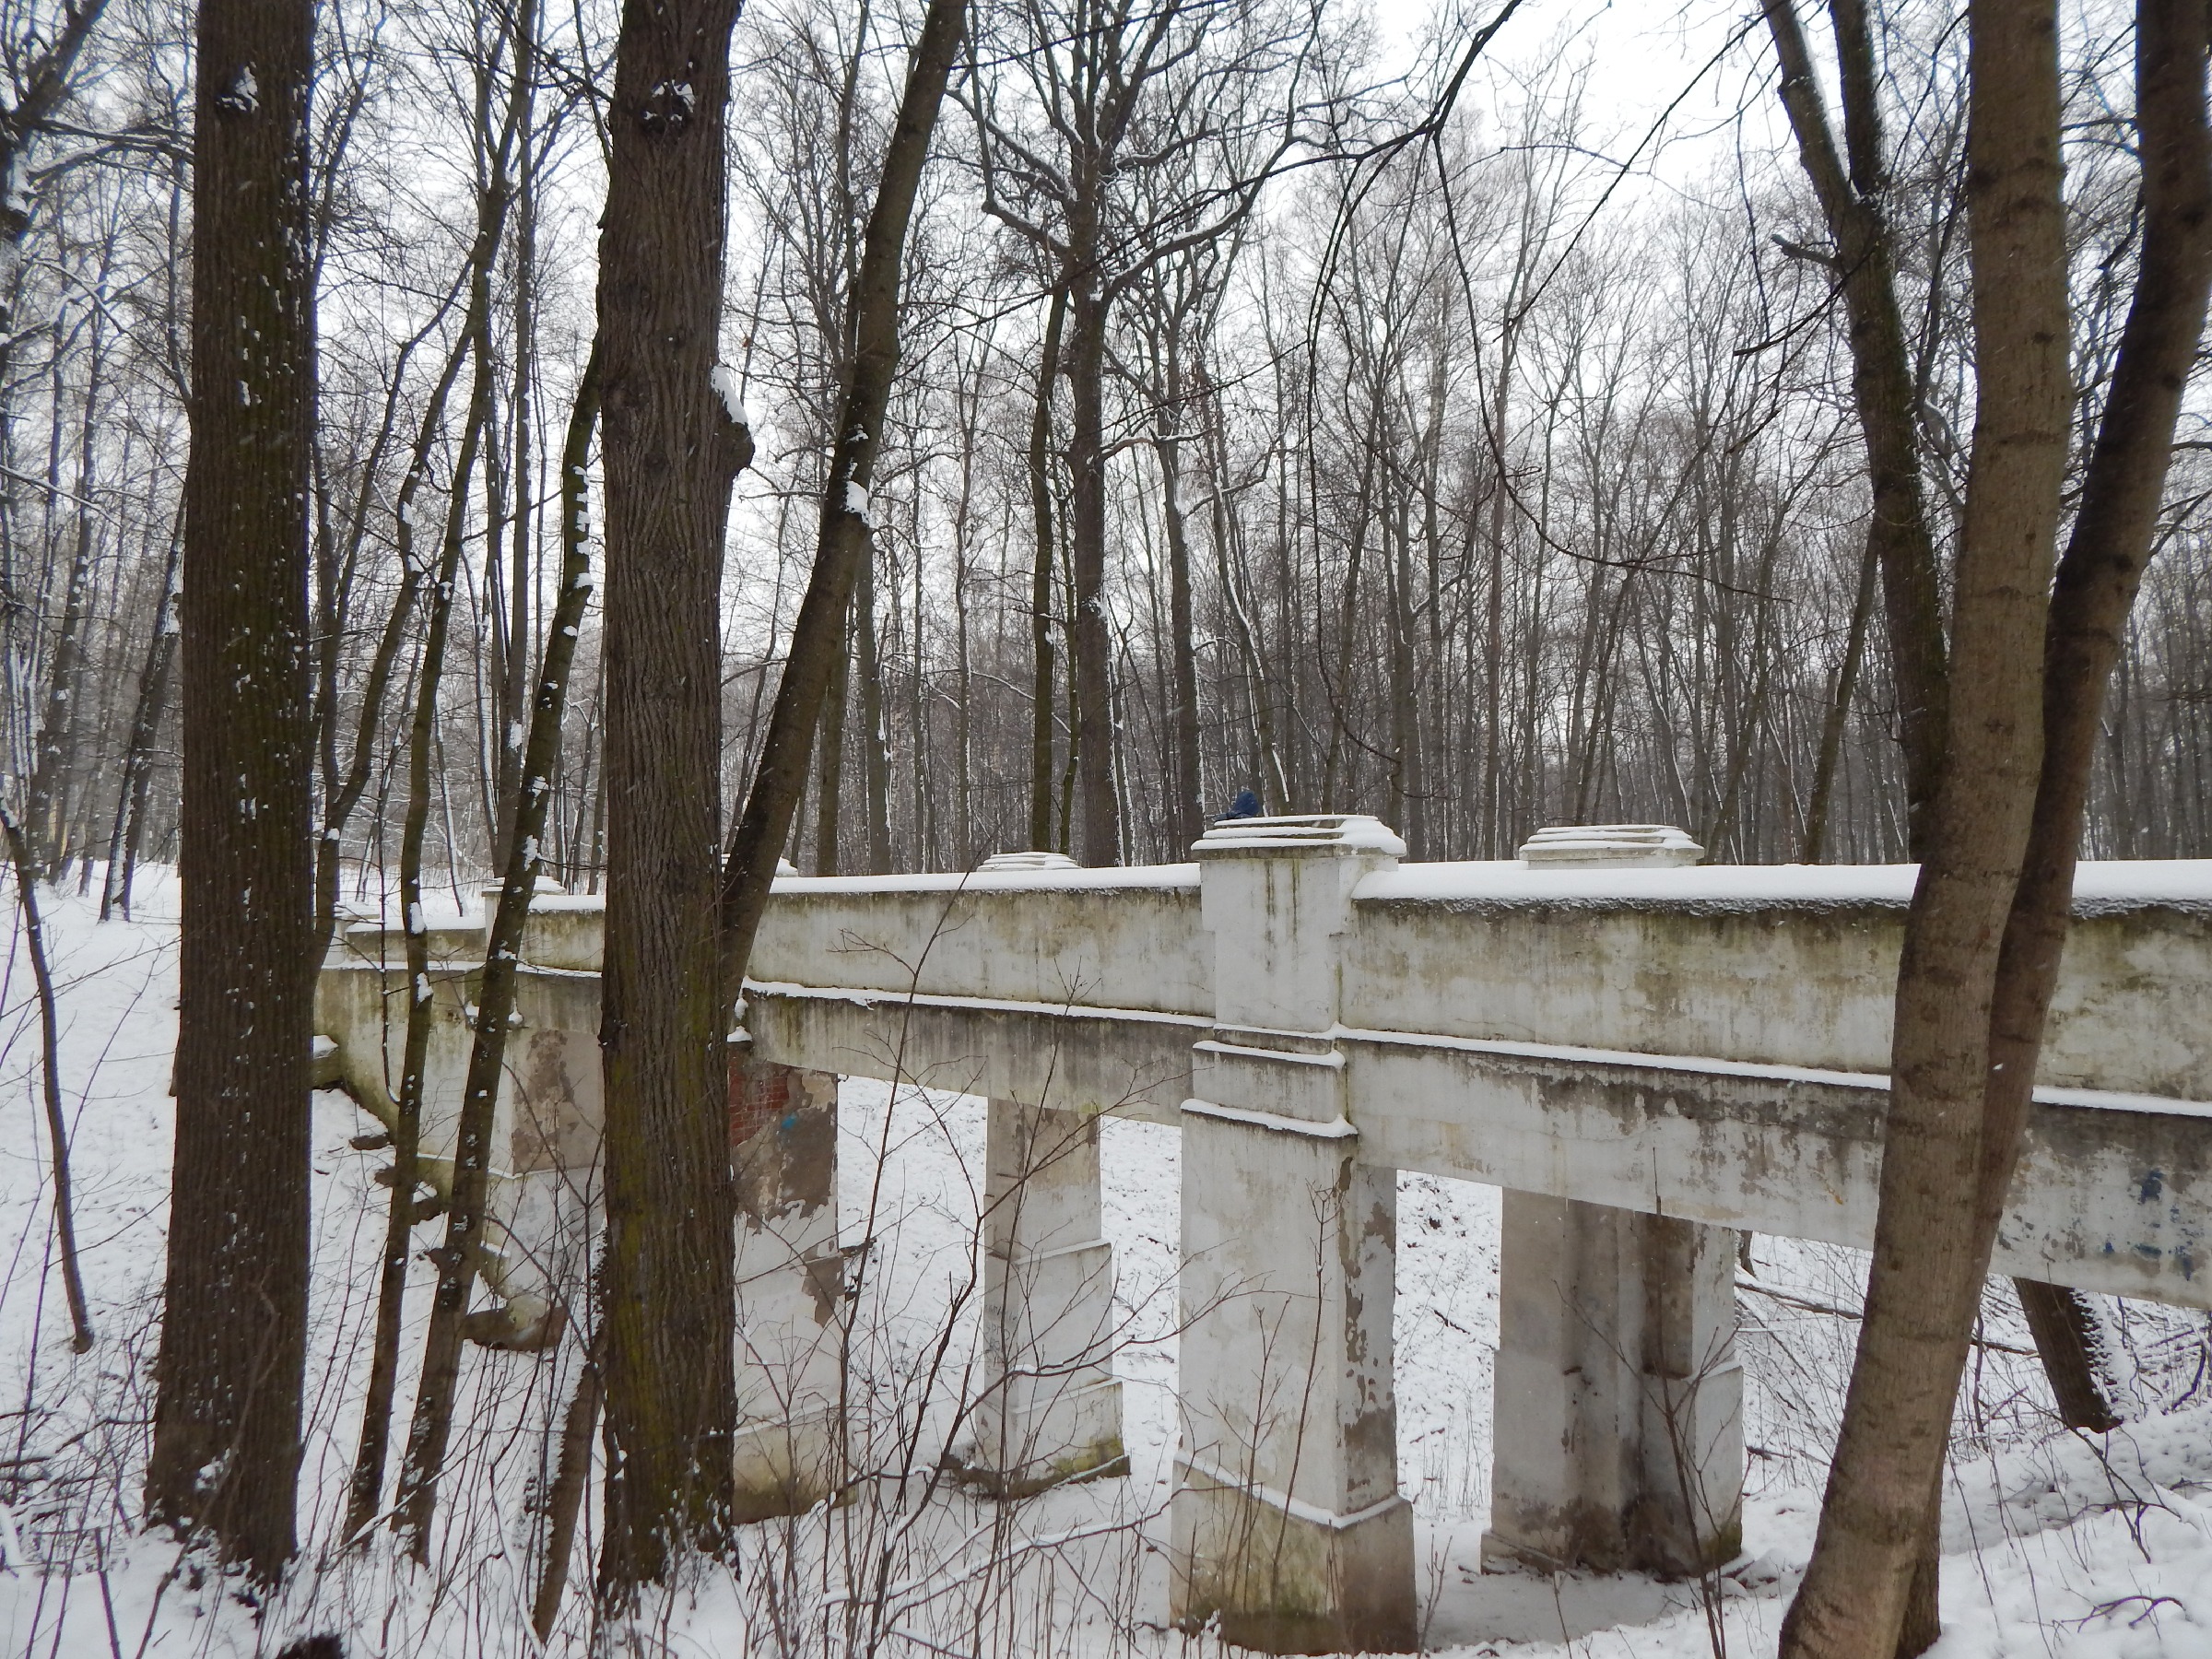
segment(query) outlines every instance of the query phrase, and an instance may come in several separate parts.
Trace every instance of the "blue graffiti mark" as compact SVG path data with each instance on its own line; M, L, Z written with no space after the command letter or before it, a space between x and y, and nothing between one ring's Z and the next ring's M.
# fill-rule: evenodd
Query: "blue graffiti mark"
M2147 1171L2138 1186L2138 1201L2144 1203L2155 1201L2161 1195L2163 1175L2160 1170L2154 1168Z

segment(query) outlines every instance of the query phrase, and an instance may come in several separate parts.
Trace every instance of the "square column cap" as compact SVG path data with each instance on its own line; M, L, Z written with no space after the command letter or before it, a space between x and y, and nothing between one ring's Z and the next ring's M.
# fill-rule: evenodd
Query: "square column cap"
M1677 827L1647 824L1585 825L1542 828L1518 849L1518 856L1527 866L1550 868L1673 867L1697 865L1705 855L1705 850Z
M990 873L1048 870L1073 870L1079 867L1073 858L1057 853L1040 851L1018 851L994 853L983 860L978 867L980 872Z
M1405 857L1405 841L1376 818L1362 814L1318 814L1237 818L1215 822L1194 846L1193 854L1202 860L1228 856L1271 858L1371 855L1395 860Z

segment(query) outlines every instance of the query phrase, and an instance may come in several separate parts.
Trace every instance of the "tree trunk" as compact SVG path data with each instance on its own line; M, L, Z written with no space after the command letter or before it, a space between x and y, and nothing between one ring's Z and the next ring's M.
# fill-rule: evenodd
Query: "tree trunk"
M67 1129L60 1091L57 1000L45 946L44 928L37 900L37 877L29 837L0 802L0 840L15 877L40 1015L41 1092L51 1148L55 1234L75 1353L88 1353L95 1342L80 1272L75 1230Z
M1978 411L1960 550L1947 757L1907 929L1897 989L1892 1089L1866 1312L1813 1559L1783 1628L1782 1654L1882 1657L1895 1649L1917 1556L1931 1525L1951 1414L1987 1261L1971 1207L1959 1202L1981 1178L1983 1103L1992 1062L1991 1017L2000 941L2022 872L2042 753L2041 639L2066 453L2070 393L2055 7L2022 0L1977 0L1970 12L1969 182Z
M1914 386L1895 283L1895 252L1882 204L1887 187L1875 53L1864 0L1832 0L1850 171L1838 153L1792 0L1766 0L1766 14L1783 71L1780 91L1806 170L1822 206L1841 279L1853 364L1853 396L1866 449L1872 499L1868 539L1880 568L1905 761L1910 836L1917 856L1941 772L1950 674L1946 659L1941 594L1921 477Z
M9 462L13 424L12 388L18 380L15 347L37 329L23 329L15 303L23 291L24 249L39 194L30 185L32 145L76 88L76 64L104 10L106 0L80 0L64 8L47 42L36 29L26 30L21 41L22 61L12 65L8 83L19 92L12 108L0 109L0 178L24 183L0 193L0 465ZM29 710L28 689L18 674L30 653L17 640L16 629L26 610L18 596L12 492L0 491L0 771L19 775L35 735L22 728L16 712Z
M491 340L490 253L500 243L510 197L508 169L523 104L520 89L510 98L496 136L491 132L489 72L479 76L475 119L486 143L486 176L478 189L475 248L488 256L472 261L462 343L473 355L472 378L436 567L408 735L408 791L402 830L400 880L409 992L393 1141L394 1158L368 1386L343 1535L348 1542L359 1541L380 1510L398 1369L400 1331L414 1226L418 1222L418 1149L429 1041L435 1017L423 888L423 855L435 785L431 775L439 740L439 700L452 613L466 533L470 486L489 434L495 389ZM418 1559L427 1547L426 1528L410 1530ZM527 32L530 7L525 4L521 29ZM517 64L525 61L517 40Z
M524 723L530 700L533 572L534 478L530 406L534 363L536 232L536 173L528 105L521 117L514 250L513 338L515 343L511 387L510 535L505 653L498 701L500 723L495 798L498 814L491 839L494 858L513 843L510 830L519 794L525 737ZM537 49L533 27L517 50L533 56Z
M101 380L105 363L105 303L95 306L90 324L84 412L76 479L76 531L65 589L64 606L50 666L47 699L25 804L25 822L41 877L58 881L65 858L65 798L76 751L74 714L87 660L84 638L88 629L95 543L90 499ZM103 264L99 286L104 289L106 271ZM58 406L55 414L57 438L60 419Z
M313 949L319 960L335 930L344 828L371 783L383 738L383 706L429 565L427 556L418 555L415 507L443 426L444 409L477 332L464 324L429 395L409 463L394 501L395 538L401 582L364 678L351 760L343 777L325 773L323 823L317 847ZM497 253L497 225L487 227L480 217L477 236L462 276L463 284L473 285ZM336 708L334 667L324 717L335 720ZM335 606L328 611L335 633Z
M840 834L844 745L852 653L847 629L827 687L820 720L819 752L815 797L816 829L815 875L834 877L840 869Z
M532 1628L541 1644L549 1641L569 1582L576 1527L590 1474L593 1441L597 1429L603 1396L600 1345L595 1337L588 1347L584 1365L563 1417L555 1478L547 1497L547 1549L533 1601Z
M514 1005L519 948L536 882L546 865L546 831L575 648L592 593L584 479L600 397L601 356L596 345L579 383L562 455L561 533L563 565L517 779L517 796L500 861L503 877L487 939L485 968L477 993L475 1031L455 1137L453 1173L443 1243L434 1257L439 1272L402 1483L400 1525L417 1559L425 1558L458 1385L464 1322L479 1260L479 1241L488 1182L493 1119Z
M1070 279L1069 326L1066 346L1071 407L1070 467L1071 636L1080 862L1091 867L1119 865L1123 855L1119 810L1114 790L1111 677L1112 638L1105 609L1106 523L1103 424L1103 380L1108 306L1088 253L1081 253Z
M1766 13L1783 73L1781 91L1804 166L1820 201L1842 280L1853 363L1853 395L1867 452L1872 495L1867 553L1880 567L1905 769L1907 841L1912 858L1925 857L1931 806L1942 772L1949 676L1933 535L1922 480L1916 411L1919 400L1896 291L1893 239L1882 205L1888 182L1879 114L1879 76L1865 0L1831 0L1850 171L1839 157L1792 0L1767 0ZM2112 1416L2109 1404L2083 1412L2067 1406L2096 1372L2088 1312L2069 1291L2022 1284L2015 1288L2044 1316L2030 1324L2043 1366L2068 1422L2087 1429ZM1921 1586L1902 1633L1900 1653L1915 1655L1936 1639L1935 1544L1929 1541Z
M167 703L177 649L176 612L182 535L176 534L170 538L145 665L142 671L122 771L99 917L105 922L118 910L127 918L130 911L130 895L153 771L153 752Z
M1870 535L1862 561L1845 648L1823 724L1800 850L1800 862L1809 865L1821 862L1831 807L1833 783L1857 682L1871 611L1878 556Z
M607 581L605 614L606 899L601 1038L606 1096L605 1436L608 1453L599 1588L610 1606L628 1606L641 1584L664 1582L684 1554L724 1547L732 1502L735 1382L734 1191L727 1147L725 1042L730 1006L722 993L717 918L720 818L720 582L731 487L750 449L717 355L724 278L728 58L738 0L625 0L609 122L612 144L599 279Z
M1167 818L1179 853L1204 833L1193 589L1186 519L1181 500L1182 472L1180 441L1172 429L1184 416L1178 360L1171 344L1166 406L1159 413L1162 427L1154 439L1162 480L1162 510L1170 568L1170 609L1168 651L1171 660L1171 762L1168 780L1173 792Z
M293 1554L306 1329L309 1241L309 1066L316 954L311 949L312 739L308 668L308 502L313 425L314 346L306 184L313 8L302 0L205 0L199 11L195 102L191 452L184 496L182 909L175 1147L168 1262L147 1499L149 1517L185 1535L209 1535L220 1554L271 1583Z
M872 545L863 555L856 576L853 619L860 681L864 799L870 874L888 874L890 866L888 819L889 770L884 708L884 693L875 578L876 557Z
M1030 628L1033 666L1029 807L1029 846L1040 852L1053 846L1053 805L1055 737L1055 653L1052 625L1053 572L1057 552L1050 463L1053 389L1058 376L1067 297L1065 287L1053 289L1041 347L1028 455L1033 535Z
M2077 516L2054 582L2043 647L2043 755L2024 872L2006 923L1994 1003L1976 1242L1984 1258L1991 1250L2016 1165L2071 913L2074 873L2109 682L2154 544L2182 396L2204 326L2212 273L2212 124L2206 103L2208 15L2194 0L2138 0L2136 38L2137 112L2143 158L2144 241L2137 282Z

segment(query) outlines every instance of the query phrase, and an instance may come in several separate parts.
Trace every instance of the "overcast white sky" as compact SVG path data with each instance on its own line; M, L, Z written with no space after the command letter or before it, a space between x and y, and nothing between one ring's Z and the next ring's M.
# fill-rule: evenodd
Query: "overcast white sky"
M1741 0L1524 0L1490 47L1491 76L1506 80L1571 67L1586 76L1583 104L1590 143L1622 159L1665 115L1664 134L1639 165L1666 180L1707 179L1740 140L1754 149L1769 149L1787 141L1771 84L1771 56L1755 4ZM1454 44L1495 14L1500 0L1369 0L1386 57L1394 69L1410 68L1435 17L1450 18ZM1500 79L1468 87L1477 101L1499 96Z

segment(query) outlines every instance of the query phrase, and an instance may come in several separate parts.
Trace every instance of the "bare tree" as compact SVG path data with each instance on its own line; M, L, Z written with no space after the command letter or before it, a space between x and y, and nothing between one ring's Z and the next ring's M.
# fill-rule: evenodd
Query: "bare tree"
M2002 939L2027 856L2041 759L2045 600L2065 470L2071 398L2056 7L1983 3L1971 9L1969 177L1977 412L1957 580L1948 731L1898 978L1891 1091L1867 1306L1814 1557L1783 1630L1782 1653L1886 1657L1896 1647L1917 1561L1935 1522L1949 1421L1995 1227L1976 1251L1977 1216L1959 1196L1979 1190L1988 1152L1983 1099L1994 1058L1991 1024Z
M869 557L871 487L887 407L900 357L900 288L908 227L944 94L960 49L967 20L966 0L933 0L910 56L906 82L863 247L858 281L851 300L855 347L823 500L816 556L755 774L724 865L722 892L723 976L733 992L739 986L806 774L811 747L861 563Z
M720 1550L730 1515L735 1401L734 1201L725 1123L727 1000L723 996L719 935L720 582L730 490L750 438L721 388L718 359L726 218L724 139L735 0L628 1L617 59L607 199L600 242L599 305L607 572L606 601L607 888L601 1035L606 1085L605 1420L608 1454L600 1590L619 1606L691 1550Z
M312 1000L310 693L307 659L308 495L313 418L314 345L305 150L312 61L311 6L264 0L208 0L200 10L195 110L192 459L185 484L183 636L184 767L183 901L173 1194L147 1505L151 1517L185 1534L207 1533L221 1554L272 1581L292 1554L307 1312L309 1161L308 1074Z

